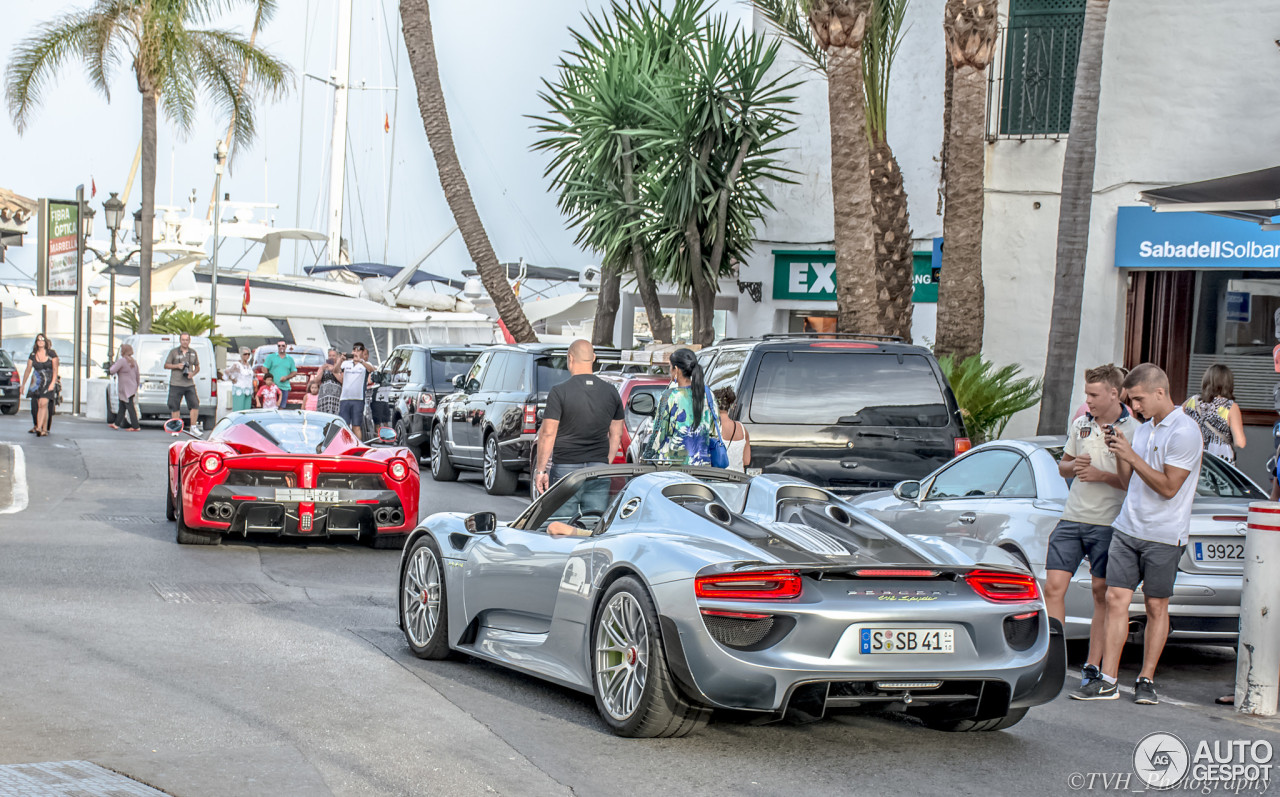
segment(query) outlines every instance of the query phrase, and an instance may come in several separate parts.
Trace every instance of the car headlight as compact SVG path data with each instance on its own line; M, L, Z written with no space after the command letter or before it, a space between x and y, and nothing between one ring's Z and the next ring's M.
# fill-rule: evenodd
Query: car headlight
M221 469L223 462L221 455L211 452L202 456L200 460L200 466L203 471L209 474L213 474L217 472Z

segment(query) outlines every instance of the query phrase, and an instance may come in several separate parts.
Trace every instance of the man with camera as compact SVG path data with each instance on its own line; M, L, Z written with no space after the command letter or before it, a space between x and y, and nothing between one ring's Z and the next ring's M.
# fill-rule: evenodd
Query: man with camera
M194 376L200 371L199 359L196 352L190 348L190 335L183 332L180 336L180 345L170 351L163 367L170 371L170 380L168 406L171 412L171 419L179 419L182 401L185 399L190 416L190 430L196 434L204 433L199 423L199 410L200 404Z

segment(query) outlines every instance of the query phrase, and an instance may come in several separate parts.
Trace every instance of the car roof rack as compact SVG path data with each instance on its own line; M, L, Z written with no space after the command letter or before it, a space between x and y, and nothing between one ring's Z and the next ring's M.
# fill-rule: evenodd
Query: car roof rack
M882 340L888 342L895 342L902 343L906 341L902 336L865 333L816 332L795 332L791 333L768 333L761 336L762 340L772 340L794 338L812 338L816 339L829 338L845 338Z

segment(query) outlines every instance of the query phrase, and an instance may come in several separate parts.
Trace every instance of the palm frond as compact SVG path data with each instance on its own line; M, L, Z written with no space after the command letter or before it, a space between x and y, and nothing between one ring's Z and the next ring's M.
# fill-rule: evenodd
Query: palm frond
M88 64L91 77L106 73L101 64L94 65L102 20L92 10L81 10L67 13L39 26L33 35L19 42L6 70L6 102L19 134L24 131L30 120L30 115L42 102L45 91L63 65L71 59L80 58Z
M998 438L1003 432L1009 420L1015 414L1039 403L1042 381L1036 378L1020 377L1021 367L1013 363L997 368L995 364L978 356L968 357L957 365L951 354L938 358L939 365L951 386L964 419L969 434L975 444Z
M807 8L809 4L806 0L752 0L752 4L759 10L766 20L780 35L788 40L810 63L812 69L826 73L826 54L816 40L808 20Z

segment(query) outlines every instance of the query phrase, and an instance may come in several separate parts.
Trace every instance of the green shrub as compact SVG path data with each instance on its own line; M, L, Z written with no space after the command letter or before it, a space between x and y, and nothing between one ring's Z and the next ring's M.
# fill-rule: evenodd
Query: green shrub
M976 445L999 437L1013 415L1037 404L1041 395L1042 379L1019 376L1022 367L1012 364L997 368L993 363L978 356L969 357L956 365L952 356L939 357L939 364L954 393L971 440Z

